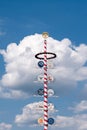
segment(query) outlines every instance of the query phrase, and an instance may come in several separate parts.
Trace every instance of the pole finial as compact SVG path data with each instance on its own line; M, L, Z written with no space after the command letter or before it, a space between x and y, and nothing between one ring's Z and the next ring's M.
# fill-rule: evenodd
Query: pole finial
M48 32L43 32L42 35L43 38L45 39L49 37L49 36Z

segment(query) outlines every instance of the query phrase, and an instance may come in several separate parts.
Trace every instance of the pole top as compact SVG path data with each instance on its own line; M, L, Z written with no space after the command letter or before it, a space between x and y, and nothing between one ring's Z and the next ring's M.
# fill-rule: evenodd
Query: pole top
M49 37L49 36L48 32L43 32L42 35L43 38L45 39Z

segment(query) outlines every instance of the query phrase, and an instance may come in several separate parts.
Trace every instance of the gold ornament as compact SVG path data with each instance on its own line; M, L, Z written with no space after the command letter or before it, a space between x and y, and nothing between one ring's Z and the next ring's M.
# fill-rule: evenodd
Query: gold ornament
M45 39L49 37L49 36L48 32L43 32L42 35L43 38Z

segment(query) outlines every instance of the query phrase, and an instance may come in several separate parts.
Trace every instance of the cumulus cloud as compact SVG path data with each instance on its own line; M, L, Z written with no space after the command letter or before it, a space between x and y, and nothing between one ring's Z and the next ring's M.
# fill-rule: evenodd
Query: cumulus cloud
M11 124L7 124L3 122L1 123L0 124L0 130L11 130L12 126Z
M41 102L36 102L29 104L25 106L24 107L22 113L23 114L20 114L16 115L15 122L18 126L27 125L31 126L29 125L33 126L31 125L38 125L38 120L39 118L43 118L43 101L39 101ZM54 105L51 103L48 104L49 116L51 112L52 113L56 112L55 108L54 110Z
M18 98L27 98L28 96L28 94L21 91L8 89L9 88L4 88L0 87L0 98L12 98L10 99L15 98L15 99Z
M77 113L87 111L87 100L83 100L74 107L70 108L71 109L75 112Z
M2 77L1 82L2 86L7 87L12 90L15 90L26 93L29 95L34 93L40 86L44 86L40 84L41 83L35 84L34 80L36 80L39 74L40 76L41 72L43 75L43 69L39 69L37 66L38 59L35 59L35 54L40 53L38 52L43 52L43 40L42 35L38 34L34 34L36 35L26 36L23 40L22 39L18 45L15 43L11 43L8 45L6 50L0 50L0 54L3 55L4 60L5 64L5 73ZM53 84L54 87L54 91L56 92L56 95L58 95L62 93L64 94L64 93L67 88L67 92L77 86L77 82L80 81L87 80L87 67L83 65L87 62L87 45L83 44L82 44L78 46L73 46L72 42L68 39L64 39L60 41L56 40L51 37L50 37L47 39L48 45L47 44L48 52L51 52L56 53L57 57L56 59L52 60L52 61L54 64L54 69L50 70L47 71L53 76L55 80L54 81L52 85L48 84L51 89Z
M57 116L56 119L55 126L60 129L63 130L74 130L72 129L77 130L86 130L87 128L87 114L83 114L81 115L77 115L69 117L65 116Z
M52 116L54 119L55 121L53 125L51 127L49 124L49 129L54 129L54 130L58 129L63 130L86 130L87 128L87 114L78 114L71 116L55 115L53 116L53 113ZM21 127L25 125L28 126L39 126L38 122L37 122L39 118L43 118L43 102L41 101L39 102L37 102L29 104L25 106L24 107L22 113L23 114L20 114L16 115L15 119L15 123L19 126L21 126ZM52 113L52 110L54 114L55 110L55 109L53 104L51 103L50 102L49 109L49 116L50 118L50 113ZM50 108L51 106L51 110Z

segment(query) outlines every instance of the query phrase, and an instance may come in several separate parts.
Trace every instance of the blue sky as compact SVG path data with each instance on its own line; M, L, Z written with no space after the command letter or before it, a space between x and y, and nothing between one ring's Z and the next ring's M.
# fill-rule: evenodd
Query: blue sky
M38 115L42 117L42 113L39 113L35 110L33 108L36 108L36 104L39 104L43 99L43 97L35 97L33 96L36 92L38 88L43 87L43 84L41 83L34 82L39 74L43 74L43 70L38 68L37 65L38 60L34 59L34 55L39 52L42 51L43 41L41 34L45 31L49 33L50 38L48 38L48 50L57 54L57 58L51 61L54 63L54 69L48 71L54 78L54 82L48 84L49 88L54 90L55 94L55 97L51 97L48 99L54 107L53 111L57 110L58 111L53 113L50 111L49 115L55 118L55 123L53 126L49 126L49 130L55 129L66 130L87 130L86 119L87 121L87 35L86 37L87 31L87 1L85 0L36 0L14 0L16 1L8 0L0 1L0 130L16 130L43 129L43 126L40 127L37 122ZM34 124L38 126L35 129ZM32 119L30 118L32 113ZM27 110L28 112L26 116Z

